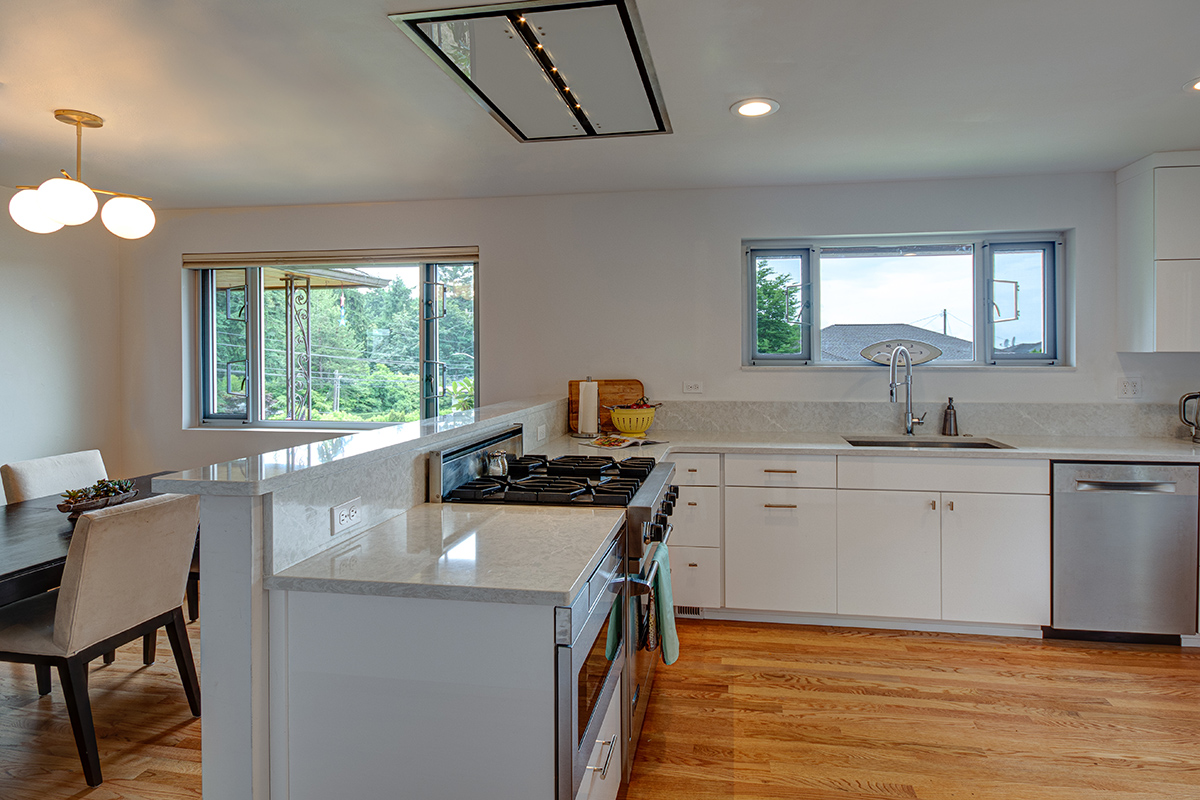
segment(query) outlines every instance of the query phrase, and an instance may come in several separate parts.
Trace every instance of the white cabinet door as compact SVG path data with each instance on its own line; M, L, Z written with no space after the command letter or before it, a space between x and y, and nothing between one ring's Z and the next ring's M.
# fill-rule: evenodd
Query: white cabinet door
M721 454L678 453L670 455L668 459L676 464L675 483L681 486L688 485L699 485L716 486L720 484Z
M670 546L721 547L721 516L720 507L721 491L719 487L711 486L695 486L681 485L673 513L670 519L673 529L670 540Z
M832 613L836 610L837 538L836 511L836 489L815 489L728 487L725 491L725 606L732 608L804 612Z
M837 613L847 615L939 619L941 615L940 496L934 492L838 490L837 498Z
M1160 167L1154 170L1154 211L1155 259L1200 259L1200 227L1197 223L1197 211L1200 207L1200 167L1192 166Z
M1176 261L1159 261L1155 263L1156 281L1155 350L1159 352L1200 352L1200 260L1180 260ZM1200 223L1195 228L1200 231Z
M673 539L668 549L671 568L671 588L673 604L677 606L690 606L702 608L720 608L722 604L721 595L721 552L720 548L676 546Z
M619 681L616 690L610 702L599 730L598 741L594 748L575 800L615 800L620 786L623 768L622 764L621 707L622 688ZM607 771L603 770L607 762Z
M1050 625L1050 498L1046 496L944 493L942 497L942 617L947 620L1038 625Z

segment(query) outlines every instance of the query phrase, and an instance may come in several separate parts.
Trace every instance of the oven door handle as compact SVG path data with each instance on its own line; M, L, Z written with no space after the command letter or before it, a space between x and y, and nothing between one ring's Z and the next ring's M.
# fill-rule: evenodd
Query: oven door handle
M646 578L634 575L630 575L627 579L628 590L631 596L644 596L653 593L653 585L656 578L659 567L659 561L654 561Z

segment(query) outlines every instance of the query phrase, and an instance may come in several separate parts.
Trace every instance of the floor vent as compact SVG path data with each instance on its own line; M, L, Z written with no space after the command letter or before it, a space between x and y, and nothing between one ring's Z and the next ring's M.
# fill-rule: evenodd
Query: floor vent
M703 609L699 607L689 606L675 606L675 615L679 617L684 617L703 618L704 616Z

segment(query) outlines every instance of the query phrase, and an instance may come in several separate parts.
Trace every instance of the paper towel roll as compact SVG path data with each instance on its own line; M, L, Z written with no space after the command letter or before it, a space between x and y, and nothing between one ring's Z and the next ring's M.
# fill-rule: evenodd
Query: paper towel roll
M598 414L599 410L598 393L598 382L588 380L580 382L579 387L578 432L582 434L598 434Z

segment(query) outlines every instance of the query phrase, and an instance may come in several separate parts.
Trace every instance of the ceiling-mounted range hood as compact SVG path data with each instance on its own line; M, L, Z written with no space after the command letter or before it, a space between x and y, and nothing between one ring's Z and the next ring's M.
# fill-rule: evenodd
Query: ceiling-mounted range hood
M522 141L562 140L671 133L671 129L633 0L584 0L580 2L533 0L525 2L390 15L390 19L516 138Z

